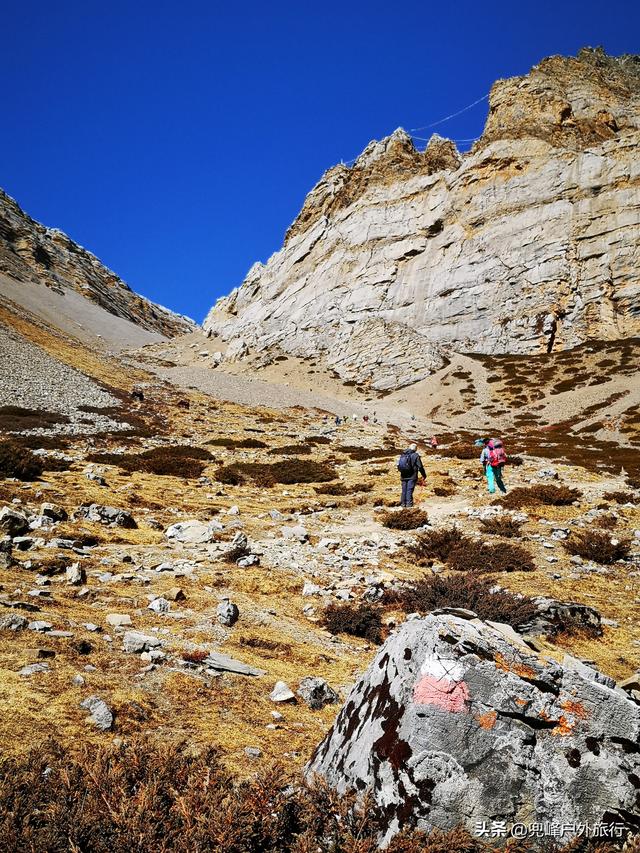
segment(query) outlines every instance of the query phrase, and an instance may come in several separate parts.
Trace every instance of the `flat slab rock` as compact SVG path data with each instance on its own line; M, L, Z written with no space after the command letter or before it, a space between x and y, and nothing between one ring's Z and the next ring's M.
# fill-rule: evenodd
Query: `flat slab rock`
M425 618L408 621L384 643L369 668L352 690L331 731L320 744L306 769L307 776L320 775L340 792L369 790L387 817L387 840L408 824L446 829L462 824L472 832L479 821L546 822L557 824L615 822L634 828L640 808L640 794L636 783L640 773L640 707L603 675L589 669L566 668L531 651L508 627L447 614L432 614ZM564 840L573 835L569 825Z

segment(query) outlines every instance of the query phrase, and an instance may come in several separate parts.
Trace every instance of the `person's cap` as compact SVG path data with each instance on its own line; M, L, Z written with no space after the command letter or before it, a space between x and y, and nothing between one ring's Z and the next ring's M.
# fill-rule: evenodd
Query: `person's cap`
M413 443L409 445L409 449L413 451L417 450L417 444Z

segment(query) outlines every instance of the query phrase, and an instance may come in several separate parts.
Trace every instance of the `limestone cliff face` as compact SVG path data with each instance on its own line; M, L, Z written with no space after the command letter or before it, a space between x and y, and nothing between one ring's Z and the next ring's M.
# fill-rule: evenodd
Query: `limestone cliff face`
M71 289L95 302L109 313L133 322L144 329L170 337L192 331L196 328L196 324L188 318L181 316L134 293L127 284L105 266L92 254L80 246L59 230L45 227L28 216L9 195L0 190L0 272L17 281L34 282L58 290Z
M235 352L285 353L304 357L323 353L340 376L377 387L401 387L436 368L449 349L490 353L532 353L574 346L589 338L612 339L640 334L640 82L640 57L609 57L599 50L583 50L576 58L550 57L524 77L498 81L491 90L489 114L484 134L469 153L460 156L452 142L434 136L424 151L416 150L409 136L400 129L381 142L372 142L350 168L342 164L329 170L307 197L301 212L288 231L283 248L264 265L256 263L241 286L215 304L203 327L233 343Z

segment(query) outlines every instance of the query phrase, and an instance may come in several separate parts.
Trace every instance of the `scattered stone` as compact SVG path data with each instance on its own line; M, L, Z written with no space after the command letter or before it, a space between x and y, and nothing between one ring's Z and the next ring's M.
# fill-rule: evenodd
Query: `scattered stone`
M103 700L96 696L91 696L81 702L80 707L89 711L91 719L95 726L102 731L106 731L111 729L113 722L113 713L107 704Z
M216 533L224 529L223 525L212 519L207 525L197 520L188 520L172 524L165 532L165 537L170 540L173 539L184 544L204 544L212 541L215 537Z
M124 627L132 625L132 617L128 614L123 614L111 613L106 616L106 623L112 627Z
M302 543L307 542L309 535L306 529L300 525L289 527L285 526L281 527L281 534L286 539L295 539Z
M8 506L4 506L0 512L0 534L12 537L19 536L29 530L29 523L27 517L22 513Z
M10 536L3 536L0 539L0 569L9 569L14 565L15 561L13 558L12 553L13 544Z
M43 517L48 518L55 522L62 522L68 520L68 512L61 506L54 503L45 502L41 504L40 515Z
M85 471L85 477L89 480L97 483L100 487L105 487L108 485L106 479L102 476L92 471Z
M283 722L285 718L280 712L276 711L271 711L270 713L272 718L274 722Z
M22 551L26 551L31 549L34 545L35 541L33 537L29 536L18 536L13 538L13 545L17 550Z
M261 757L262 753L261 749L254 747L246 747L244 751L249 758L256 759Z
M123 641L124 650L129 653L139 653L157 648L162 644L158 637L146 635L140 632L133 631L129 631L124 634Z
M66 578L67 584L78 586L86 583L86 574L84 569L80 567L80 563L76 562L66 568Z
M59 630L50 630L47 634L48 637L55 638L72 638L74 635L72 631L64 630Z
M575 602L563 602L553 599L539 597L534 600L539 612L530 621L519 628L520 633L524 635L553 635L578 626L592 630L597 634L602 634L601 625L603 621L600 613L594 608Z
M309 676L302 679L297 690L297 694L312 710L319 710L327 704L335 703L339 701L339 696L327 683L323 678Z
M277 681L269 697L272 701L278 703L295 702L295 695L286 683L282 681Z
M537 470L537 476L542 479L558 479L558 472L553 468L546 468Z
M20 631L26 629L28 624L26 618L16 613L11 613L4 616L0 617L0 630Z
M180 587L172 587L164 593L164 597L169 601L180 601L186 599L186 595Z
M48 663L44 662L40 662L25 666L19 670L18 675L25 677L29 677L37 673L46 672L50 671L50 667Z
M236 623L239 617L239 609L236 604L230 601L230 599L225 597L221 601L216 610L218 620L223 626L231 627Z
M304 583L302 592L302 596L304 597L320 595L322 592L322 588L319 586L308 581Z
M239 674L258 677L264 675L264 671L250 666L240 661L219 653L210 652L203 662L204 665L218 671L226 671Z
M46 621L40 620L36 620L31 622L27 625L27 629L30 630L42 633L50 631L53 627L52 623Z
M231 515L236 516L240 514L240 511L238 506L236 505L232 505L227 511L227 515Z
M138 525L129 511L94 503L92 504L83 504L76 510L75 517L82 518L94 523L98 523L112 527L121 527L127 529L136 529Z
M170 608L169 601L165 598L161 597L157 597L150 602L147 609L151 610L158 614L164 614L169 612Z
M72 685L77 687L81 687L85 685L86 681L84 677L79 674L75 674L72 678Z
M236 561L237 567L246 568L255 565L259 565L260 563L259 557L255 554L250 554L240 558Z

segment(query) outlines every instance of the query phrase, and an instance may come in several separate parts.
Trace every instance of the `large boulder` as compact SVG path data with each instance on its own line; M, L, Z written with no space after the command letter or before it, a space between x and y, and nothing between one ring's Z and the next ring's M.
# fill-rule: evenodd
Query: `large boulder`
M129 511L109 506L93 503L91 504L83 504L77 509L75 514L76 518L86 519L88 521L101 524L112 527L120 527L128 529L136 529L138 525Z
M388 839L406 825L448 829L462 824L472 832L484 821L529 824L536 822L564 825L564 838L572 837L571 823L619 823L634 827L640 807L638 780L640 776L640 706L595 670L564 667L532 651L510 627L445 613L435 613L421 619L409 620L382 645L374 661L352 690L331 731L320 744L307 767L307 776L323 776L338 792L370 790L386 817Z

